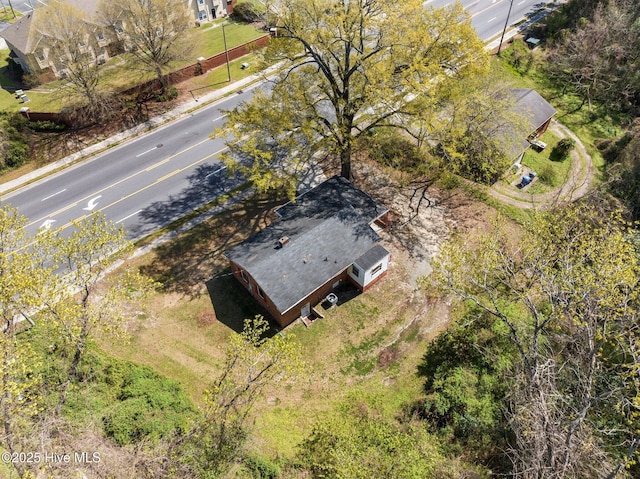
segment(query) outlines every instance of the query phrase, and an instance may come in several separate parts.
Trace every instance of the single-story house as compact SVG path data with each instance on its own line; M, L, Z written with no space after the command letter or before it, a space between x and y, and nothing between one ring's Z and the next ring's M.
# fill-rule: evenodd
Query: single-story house
M386 227L389 210L342 177L334 176L276 210L277 221L225 253L231 264L232 271L236 278L283 328L300 317L308 317L315 306L344 281L350 281L363 292L383 277L389 265L390 254L380 243L381 239L376 231Z
M525 127L528 134L526 139L523 138L509 145L509 158L515 158L514 164L519 164L523 157L525 152L537 138L541 136L547 129L553 116L556 112L555 108L544 99L539 93L532 89L510 89L509 92L513 97L515 102L513 107L516 112L521 115L525 123Z

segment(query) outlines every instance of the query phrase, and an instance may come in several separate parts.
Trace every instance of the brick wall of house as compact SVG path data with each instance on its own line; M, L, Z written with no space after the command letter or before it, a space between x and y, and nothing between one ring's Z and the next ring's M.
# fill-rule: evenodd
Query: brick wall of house
M233 273L236 278L250 293L253 297L269 314L280 326L284 328L300 317L302 307L308 302L312 308L319 303L333 290L333 285L337 282L342 282L347 280L347 271L346 269L324 284L309 296L303 299L283 314L281 314L269 299L267 295L262 299L257 292L257 283L245 270L244 273L248 281L245 281L241 273L242 269L232 262L231 267Z

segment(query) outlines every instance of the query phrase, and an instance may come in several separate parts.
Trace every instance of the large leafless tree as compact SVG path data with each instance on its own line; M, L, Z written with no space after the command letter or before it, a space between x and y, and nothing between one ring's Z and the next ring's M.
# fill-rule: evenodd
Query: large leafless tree
M101 19L114 27L126 50L136 58L143 69L154 73L160 82L163 90L168 86L165 77L166 70L173 63L188 58L191 48L186 37L189 29L190 19L186 4L183 0L103 0L99 7Z

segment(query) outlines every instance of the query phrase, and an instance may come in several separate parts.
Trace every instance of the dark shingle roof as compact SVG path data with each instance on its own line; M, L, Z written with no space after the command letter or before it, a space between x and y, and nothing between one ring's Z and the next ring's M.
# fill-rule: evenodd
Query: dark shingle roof
M538 93L532 89L510 89L511 94L515 97L515 109L524 115L530 127L530 133L532 133L540 127L556 113L555 108L550 104Z
M225 253L226 257L248 272L282 314L344 270L379 241L379 237L369 225L389 210L341 177L333 177L298 198L295 203L289 203L277 210L281 219ZM285 236L289 237L289 242L282 248L278 247L278 240Z
M375 245L365 253L355 260L354 262L366 271L376 265L388 255L389 253L383 246L379 245Z
M283 219L289 219L295 216L327 218L336 214L347 205L353 208L358 216L369 224L389 210L374 200L363 191L355 187L342 176L334 176L300 196L296 198L295 202L289 202L277 210L276 214Z
M529 143L526 137L532 134L556 113L555 108L551 105L538 93L532 89L509 89L508 92L513 98L514 102L512 109L517 114L522 117L523 124L512 127L506 127L499 133L501 146L506 155L512 159L516 158L525 150L529 147Z

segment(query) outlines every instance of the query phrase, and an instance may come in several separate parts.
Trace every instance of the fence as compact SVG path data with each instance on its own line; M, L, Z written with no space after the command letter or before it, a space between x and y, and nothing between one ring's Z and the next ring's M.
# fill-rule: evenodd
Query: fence
M258 49L266 47L270 39L270 34L265 35L246 43L232 48L208 58L200 60L196 63L172 72L164 76L169 84L179 83L193 77L201 75L225 64L227 60L232 61L242 57ZM58 123L63 123L70 127L81 127L82 119L91 118L87 106L77 109L58 112L40 112L28 110L20 112L31 121L52 121ZM161 87L158 79L154 79L120 92L118 95L138 97L156 91Z

